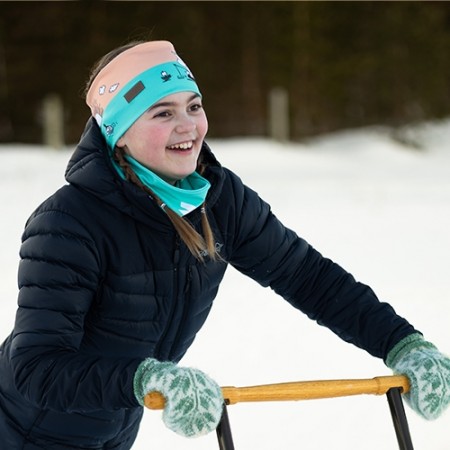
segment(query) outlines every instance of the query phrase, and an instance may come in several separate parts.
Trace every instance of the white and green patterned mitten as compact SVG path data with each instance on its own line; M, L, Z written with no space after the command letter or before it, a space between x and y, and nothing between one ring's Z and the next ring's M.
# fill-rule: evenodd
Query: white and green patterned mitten
M434 345L426 340L419 334L412 334L403 339L390 351L385 364L397 374L406 375L410 382L410 391L404 395L407 404L422 417L429 420L438 418L450 403L450 358L440 353Z
M144 406L144 396L150 392L160 392L165 398L165 407L163 413L163 421L167 427L178 434L187 437L194 437L206 434L216 429L221 417L224 401L221 389L212 379L198 369L182 367L170 362L160 362L152 358L148 358L139 365L134 377L134 393L139 403Z

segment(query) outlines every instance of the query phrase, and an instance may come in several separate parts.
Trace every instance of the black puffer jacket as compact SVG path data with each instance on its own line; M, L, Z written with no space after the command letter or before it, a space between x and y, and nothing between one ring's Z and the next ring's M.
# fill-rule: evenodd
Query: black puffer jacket
M40 206L29 219L24 232L19 273L19 307L14 329L0 349L0 432L2 448L10 450L53 449L129 449L135 437L142 412L133 394L132 383L135 370L143 359L150 356L163 360L179 361L206 319L228 263L265 286L269 286L313 319L330 328L344 339L383 359L391 347L415 329L396 314L390 306L379 302L373 292L283 226L256 193L244 186L236 175L220 166L206 145L202 149L209 166L206 176L212 184L207 200L207 213L214 231L222 262L198 263L179 240L165 214L137 187L120 179L111 166L97 125L91 120L69 164L66 176L68 183ZM196 227L200 220L199 211L193 211L188 217Z

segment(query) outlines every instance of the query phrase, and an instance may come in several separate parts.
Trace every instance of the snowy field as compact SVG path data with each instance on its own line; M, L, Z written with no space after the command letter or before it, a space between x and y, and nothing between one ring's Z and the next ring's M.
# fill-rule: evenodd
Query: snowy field
M393 139L389 130L380 128L338 133L300 144L278 144L264 139L239 139L210 141L213 151L222 163L239 173L243 179L271 204L276 215L324 254L339 263L361 281L371 286L381 299L389 302L443 351L450 354L450 120L415 127L405 133L407 144ZM210 317L182 363L203 369L223 385L242 386L300 380L353 378L367 378L391 374L381 361L341 341L326 329L318 326L266 289L230 269L225 279ZM314 450L318 449L373 450L398 449L387 403L384 397L360 396L348 398L282 403L237 404L228 408L236 450ZM13 326L16 298L16 275L21 232L25 221L34 208L64 182L63 173L72 149L59 151L16 144L0 146L1 251L0 256L0 341L8 334ZM186 440L165 429L160 419L160 412L146 411L134 450L213 450L219 447L214 433L201 438ZM406 408L415 450L450 450L450 411L434 423L424 421Z

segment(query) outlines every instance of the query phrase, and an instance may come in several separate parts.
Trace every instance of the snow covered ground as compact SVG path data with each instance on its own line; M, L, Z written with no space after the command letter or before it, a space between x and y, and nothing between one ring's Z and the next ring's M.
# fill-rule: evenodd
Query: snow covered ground
M264 198L270 202L276 215L323 253L353 273L357 279L370 285L381 299L388 301L445 352L450 353L450 265L450 120L405 129L402 142L393 139L388 129L376 128L338 133L299 144L280 144L261 139L235 139L210 141L213 150L223 164L233 169ZM341 341L326 329L318 326L267 290L230 268L209 319L182 363L202 368L222 385L241 386L300 380L352 378L368 378L391 373L381 361ZM228 407L236 450L350 449L387 450L398 448L385 397L360 396L347 398L285 403L238 404ZM0 199L2 207L0 269L0 341L8 334L13 325L16 299L16 276L20 238L25 220L35 207L64 182L63 175L71 150L58 151L15 144L0 146ZM160 412L146 411L134 450L210 450L218 448L215 434L188 441L166 430L160 419ZM450 450L450 411L434 423L424 421L406 408L415 448L419 450Z

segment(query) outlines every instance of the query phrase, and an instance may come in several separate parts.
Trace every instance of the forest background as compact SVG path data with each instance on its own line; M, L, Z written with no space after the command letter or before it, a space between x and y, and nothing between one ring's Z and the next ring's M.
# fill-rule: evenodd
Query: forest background
M98 58L113 48L135 39L170 39L196 77L203 94L210 125L210 136L216 138L236 136L268 136L268 97L273 88L283 87L289 98L289 138L294 140L342 129L374 125L399 126L450 116L450 2L313 2L270 1L214 2L201 1L43 2L1 2L0 15L0 142L41 143L43 138L43 101L55 93L63 103L64 141L68 144L76 143L89 116L82 94L91 67Z

